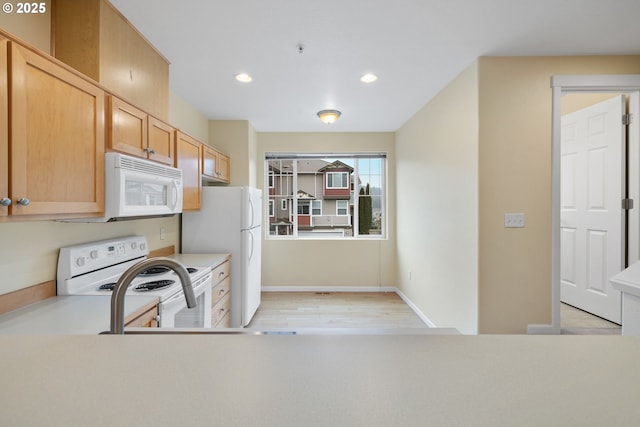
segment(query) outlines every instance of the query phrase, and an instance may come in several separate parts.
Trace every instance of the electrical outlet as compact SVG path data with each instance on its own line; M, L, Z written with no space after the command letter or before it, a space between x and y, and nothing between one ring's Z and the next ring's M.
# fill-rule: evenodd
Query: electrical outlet
M524 213L505 213L504 220L504 228L521 228L525 227L525 217Z
M163 228L160 228L160 240L165 240L166 234L165 228L161 227Z

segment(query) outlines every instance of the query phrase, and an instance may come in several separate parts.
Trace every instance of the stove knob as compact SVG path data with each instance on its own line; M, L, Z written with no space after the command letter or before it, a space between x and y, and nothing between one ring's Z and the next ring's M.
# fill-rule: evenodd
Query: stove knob
M131 249L134 250L136 249L137 245L137 243L135 242L131 242Z
M85 265L85 259L84 257L80 257L76 259L76 263L78 267L81 267Z
M97 250L92 250L90 253L90 258L93 259L97 259L99 254Z
M146 246L144 243L141 243L140 246L140 250L144 251Z

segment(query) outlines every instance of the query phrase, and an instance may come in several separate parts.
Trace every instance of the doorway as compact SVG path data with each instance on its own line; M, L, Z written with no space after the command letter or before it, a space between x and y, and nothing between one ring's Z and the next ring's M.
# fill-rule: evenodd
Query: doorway
M561 176L561 124L562 96L569 93L630 93L630 113L638 117L637 105L639 105L640 75L558 75L551 78L552 96L552 209L551 224L552 228L551 251L551 285L552 323L548 325L529 325L528 334L559 334L561 329ZM630 234L638 235L637 223L640 221L637 217L640 210L640 192L638 188L640 184L638 177L630 175L628 189L630 198L636 200L636 210L630 217L628 223ZM639 119L630 121L629 130L630 137L629 158L639 158L638 138L640 134L638 124ZM637 249L630 246L629 251L631 261L633 252L637 253Z
M626 117L628 103L626 94L594 93L570 93L562 96L561 139L561 254L561 302L614 323L621 324L621 293L609 283L608 278L626 268L626 211L621 201L627 198L627 123L621 118ZM561 312L562 324L566 325L565 314L568 308L564 306Z

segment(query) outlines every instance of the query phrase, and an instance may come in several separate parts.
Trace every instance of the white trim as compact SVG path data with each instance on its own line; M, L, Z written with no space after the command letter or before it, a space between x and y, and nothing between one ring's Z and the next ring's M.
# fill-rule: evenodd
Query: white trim
M396 288L395 291L398 296L411 308L414 312L428 327L433 328L437 328L437 326L407 297L403 292Z
M345 292L393 292L397 294L414 312L429 328L438 328L403 292L401 292L398 288L390 286L383 287L373 286L368 287L358 286L347 286L343 287L329 286L262 286L261 290L264 292L330 292L334 293Z
M350 188L350 176L349 172L345 171L340 171L342 172L325 172L326 179L325 186L326 189L346 189ZM329 186L329 176L333 176L334 175L345 175L346 177L346 186ZM342 182L342 177L340 180L341 184ZM334 180L335 179L332 179L332 185Z
M312 215L310 216L322 216L323 214L323 206L322 199L314 199L316 200L311 200L310 206L311 210L310 214ZM314 208L313 206L315 202L320 204L320 209L319 207L320 213L318 214L313 214Z
M336 205L335 203L336 209L336 216L348 216L349 214L349 201L344 199L338 199L340 200L336 200ZM339 207L340 202L343 202L347 204L342 208ZM346 213L344 214L340 214L339 211L341 209L345 210Z
M560 334L560 312L561 308L560 301L560 181L561 109L561 97L563 93L580 92L632 92L640 90L640 75L557 75L551 77L552 97L552 178L551 246L551 281L552 323L548 325L529 325L527 331L531 334L540 334L547 333Z

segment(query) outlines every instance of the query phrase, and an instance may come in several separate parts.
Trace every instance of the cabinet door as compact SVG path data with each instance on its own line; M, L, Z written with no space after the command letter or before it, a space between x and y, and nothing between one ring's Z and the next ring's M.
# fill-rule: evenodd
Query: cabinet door
M169 125L149 115L148 120L148 139L149 159L152 160L173 166L174 162L175 129Z
M13 200L10 210L10 215L63 214L76 213L83 214L104 212L104 94L101 89L42 56L14 43L10 43L11 55L10 103L11 121L10 159L11 167L10 193Z
M216 178L217 153L214 149L210 147L205 144L203 144L202 148L203 152L202 161L202 174L207 177L212 178Z
M147 158L148 148L147 141L148 121L148 117L146 113L115 97L111 96L109 98L108 147L109 149L138 157Z
M8 142L8 95L6 81L7 83L7 40L1 40L0 43L0 198L8 202L9 198L8 173ZM6 216L9 211L8 207L0 203L0 218Z
M183 174L183 210L199 210L201 206L201 143L193 138L181 132L176 131L176 167L182 170Z
M217 178L229 184L230 178L230 162L229 157L221 153L218 153L218 163Z

